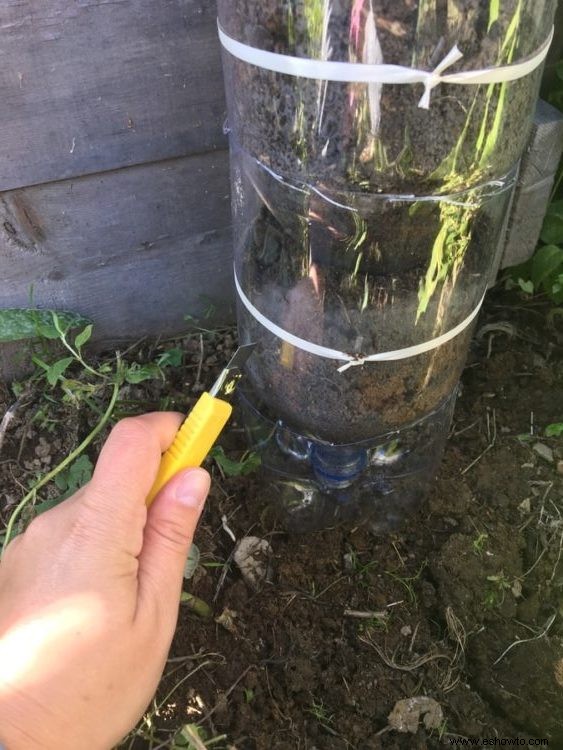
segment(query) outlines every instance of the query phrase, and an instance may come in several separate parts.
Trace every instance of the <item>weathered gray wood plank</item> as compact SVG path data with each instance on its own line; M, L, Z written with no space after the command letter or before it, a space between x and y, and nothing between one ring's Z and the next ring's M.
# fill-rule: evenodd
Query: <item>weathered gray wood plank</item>
M227 152L214 152L19 190L0 194L0 308L28 306L32 287L34 303L39 307L76 311L94 319L96 340L132 339L147 334L172 334L185 327L184 314L201 315L213 304L223 320L232 315L232 256Z
M225 147L222 125L225 111L220 57L217 39L215 3L200 0L7 0L0 0L0 190L5 190Z

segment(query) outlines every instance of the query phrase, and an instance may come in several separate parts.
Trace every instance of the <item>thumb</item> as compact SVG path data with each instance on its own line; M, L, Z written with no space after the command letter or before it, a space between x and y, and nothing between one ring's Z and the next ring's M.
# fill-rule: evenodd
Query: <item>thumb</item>
M139 559L139 598L152 600L151 604L159 609L161 613L176 620L185 564L199 518L203 509L210 486L210 478L207 472L201 469L189 469L179 473L165 486L149 509L144 535L143 547Z

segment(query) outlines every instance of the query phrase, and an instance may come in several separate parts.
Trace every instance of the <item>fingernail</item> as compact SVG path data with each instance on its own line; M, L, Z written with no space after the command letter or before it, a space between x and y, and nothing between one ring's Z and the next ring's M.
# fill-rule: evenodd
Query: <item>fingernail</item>
M196 509L202 508L204 504L209 491L210 481L209 475L204 470L198 469L192 469L183 473L178 477L175 492L176 499L184 505Z

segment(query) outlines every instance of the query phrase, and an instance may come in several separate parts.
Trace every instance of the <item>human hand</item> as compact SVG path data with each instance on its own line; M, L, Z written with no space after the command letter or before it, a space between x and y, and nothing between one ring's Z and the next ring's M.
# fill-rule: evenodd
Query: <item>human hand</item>
M185 562L195 529L209 489L209 476L201 469L182 471L163 489L147 513L145 501L156 475L161 455L172 442L181 422L180 414L156 413L121 421L111 433L101 453L91 482L67 501L32 521L28 529L8 546L0 564L0 742L9 750L77 750L109 750L133 727L152 698L161 677L176 624Z

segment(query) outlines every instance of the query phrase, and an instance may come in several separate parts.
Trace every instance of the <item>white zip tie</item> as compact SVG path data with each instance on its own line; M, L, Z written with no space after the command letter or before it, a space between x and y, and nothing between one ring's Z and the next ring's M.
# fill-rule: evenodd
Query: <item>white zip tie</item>
M396 65L353 63L304 58L276 53L256 48L238 41L227 35L218 21L218 31L221 44L232 55L240 60L263 69L287 75L325 81L357 83L407 84L422 83L425 89L418 106L424 109L429 109L432 90L440 84L475 85L513 81L524 77L540 66L547 56L554 34L554 25L547 39L535 53L519 62L492 68L461 71L456 73L442 74L445 70L464 56L456 44L441 62L432 71L428 71Z
M339 373L346 372L349 368L373 362L381 362L396 361L414 357L435 349L455 338L460 334L471 324L478 314L481 308L485 297L485 293L472 313L453 329L435 338L417 345L396 350L369 355L353 355L316 344L300 338L278 326L263 315L250 301L243 291L240 284L235 270L234 277L236 289L241 301L249 313L264 327L280 339L299 349L321 357L344 362L345 364L338 368Z

